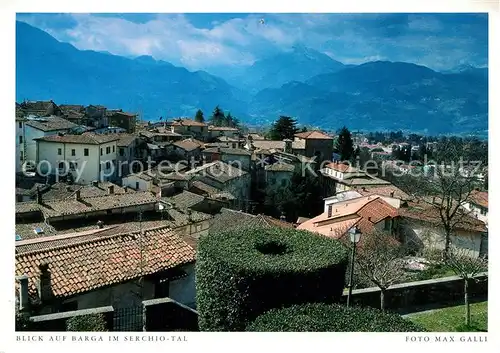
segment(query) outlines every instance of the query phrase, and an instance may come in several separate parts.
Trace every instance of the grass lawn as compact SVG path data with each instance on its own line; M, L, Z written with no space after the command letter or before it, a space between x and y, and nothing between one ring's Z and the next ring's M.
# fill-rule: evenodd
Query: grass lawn
M471 327L465 327L465 309L464 305L429 311L429 312L411 314L407 316L408 319L420 325L430 332L474 332L487 331L487 301L484 302L476 303L470 305L471 313Z

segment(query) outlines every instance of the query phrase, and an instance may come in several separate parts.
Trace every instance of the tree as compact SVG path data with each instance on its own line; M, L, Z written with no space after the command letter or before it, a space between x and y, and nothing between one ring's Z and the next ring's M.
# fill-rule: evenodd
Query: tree
M374 229L372 232L361 235L361 240L358 251L355 258L355 270L363 277L370 281L380 289L380 309L385 312L385 295L390 286L400 282L408 276L405 270L405 265L402 259L406 254L406 249L390 234ZM345 234L344 242L348 247L352 248L352 244L349 240L349 235Z
M428 215L436 213L436 222L445 232L443 258L446 259L450 252L451 240L457 228L467 222L466 216L471 212L465 210L464 205L471 200L471 194L478 184L478 179L472 165L463 165L464 146L462 142L456 139L442 138L438 144L436 151L434 155L441 164L427 162L427 167L434 165L434 173L424 171L423 175L400 178L394 178L394 184L404 190L416 200L429 207Z
M210 124L214 126L223 126L225 122L225 116L223 110L217 105L214 110L210 119Z
M301 130L299 131L302 132L307 132L308 130L306 126L303 126Z
M198 110L196 113L195 118L194 120L201 123L204 123L205 119L204 118L203 112L199 109Z
M469 287L470 281L474 279L479 273L487 271L488 267L488 260L483 256L475 256L471 250L463 248L452 247L445 263L445 265L449 268L458 276L464 280L464 295L465 317L465 325L470 328L471 324L471 318L469 298Z
M337 151L340 155L342 161L350 161L354 154L353 142L350 131L344 126L338 133L338 138L336 142L336 146L335 146Z
M293 139L295 135L298 131L296 124L296 120L290 117L286 116L280 116L280 118L273 124L271 129L268 135L271 140L276 140Z
M226 115L224 126L236 128L239 126L239 120L235 117L232 116L230 112L228 112L227 117Z

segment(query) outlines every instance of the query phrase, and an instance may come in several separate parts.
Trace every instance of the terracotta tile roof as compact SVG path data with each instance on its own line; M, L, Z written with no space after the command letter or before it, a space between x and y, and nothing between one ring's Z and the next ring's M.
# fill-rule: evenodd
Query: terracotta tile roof
M240 211L224 208L222 208L220 213L216 214L211 221L209 233L216 233L236 229L244 229L258 227L280 227L289 228L294 226L292 224L275 219L271 217L263 215L254 215Z
M193 222L199 222L211 219L212 217L211 215L193 210L173 208L169 208L165 211L173 223L173 227L181 227L185 225L189 224Z
M31 127L45 132L61 130L69 130L78 126L78 125L71 122L63 118L56 116L50 116L35 120L28 119L25 124Z
M84 133L80 135L66 134L62 136L57 135L45 136L40 138L36 138L35 140L47 142L70 143L81 144L85 144L98 145L110 142L119 140L119 137L102 134L88 133Z
M337 162L333 162L329 163L325 166L336 171L343 172L341 173L352 172L357 172L357 169L353 167L348 164L339 163Z
M105 237L75 244L35 251L16 255L16 275L26 274L29 279L29 291L31 295L37 295L36 280L40 274L39 265L45 261L49 263L49 269L51 276L51 286L53 294L57 297L64 297L97 289L104 286L120 283L141 277L141 242L142 244L142 275L148 275L195 261L195 250L185 242L173 231L167 228L145 230L142 241L139 233L122 234Z
M210 131L229 131L238 132L239 130L239 129L231 127L213 126L209 126L208 129Z
M318 139L333 140L333 137L330 136L320 131L315 130L313 131L309 131L295 134L294 136L303 139Z
M410 202L407 207L400 208L398 211L399 215L402 217L421 222L425 222L435 226L441 226L442 223L438 208L431 205L425 202ZM456 224L455 229L459 229L477 232L486 232L487 230L485 223L471 216L465 212L459 211L457 217L460 217L460 222Z
M237 143L241 141L239 138L234 138L226 136L220 136L215 139L220 142L233 142Z
M293 165L284 163L281 163L277 162L279 163L274 163L270 165L265 166L265 170L267 171L280 172L292 172L296 169L295 168Z
M284 150L285 148L285 142L283 141L262 140L261 140L254 140L256 141L252 141L253 146L258 149L262 149L269 150L273 149Z
M213 147L212 148L208 148L204 150L203 149L203 153L218 153L232 155L238 155L251 156L252 153L244 149L235 148Z
M241 170L221 161L217 161L208 163L194 169L191 169L184 174L189 177L190 176L196 175L201 173L202 175L215 180L221 183L224 183L228 181L242 176L248 174L246 171Z
M107 134L107 136L111 137L115 137L118 139L117 142L117 146L120 147L127 147L133 143L137 138L137 136L133 134L123 133L118 133L116 134Z
M190 208L204 201L206 199L202 196L185 190L184 191L176 195L169 197L162 197L161 200L167 202L171 203L180 208Z
M195 142L191 139L184 139L186 140L178 141L174 142L173 145L186 151L192 151L197 149L201 147L201 146L199 143Z
M221 192L221 190L198 180L196 180L191 182L190 187L196 190L196 189L208 195L211 195L216 194ZM196 194L196 191L192 191L195 192Z
M198 122L194 120L190 119L177 119L179 120L175 120L170 124L173 126L195 126L204 127L208 126L207 124Z
M408 200L412 198L403 191L397 187L393 185L389 185L387 186L376 186L364 188L357 188L354 190L364 196L373 195L378 195L388 197L392 197L397 198L403 200Z
M16 216L31 212L38 210L47 218L69 215L83 214L103 210L109 210L123 207L144 205L149 204L153 204L157 202L157 198L149 192L136 192L134 193L115 194L111 195L82 198L79 200L69 198L61 200L53 200L38 204L35 202L26 202L16 203Z
M363 233L371 233L374 229L374 225L388 217L394 218L399 215L396 209L377 196L370 196L336 203L332 205L332 215L328 218L328 211L300 224L296 229L303 229L322 234L326 236L339 238L344 235L346 231L356 225L358 225Z
M255 141L260 140L265 140L265 137L259 134L253 133L251 133L247 135L247 138L252 139Z
M60 183L56 183L50 186L49 190L42 194L42 200L44 201L65 199L73 197L76 191L80 189L80 196L83 198L98 196L104 196L108 195L108 187L112 185L114 194L122 194L126 193L124 188L110 182L98 182L97 186L92 185L83 185ZM135 192L131 189L128 189L127 192Z
M488 192L475 190L471 192L470 197L471 202L475 203L476 204L485 208L488 208Z

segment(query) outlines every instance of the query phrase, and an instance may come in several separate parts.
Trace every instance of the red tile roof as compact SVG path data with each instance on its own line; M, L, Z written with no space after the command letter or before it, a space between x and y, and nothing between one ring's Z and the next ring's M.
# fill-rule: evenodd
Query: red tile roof
M333 140L333 137L330 136L320 131L314 130L316 131L309 131L295 134L295 138L296 137L304 139L322 139Z
M63 136L55 135L47 136L35 139L35 140L47 142L73 143L78 144L88 144L97 145L119 140L118 136L112 136L104 134L84 133L80 135L74 135L70 134L62 135Z
M29 279L29 291L32 296L37 294L36 281L40 273L39 265L48 261L51 278L51 286L53 293L56 297L64 297L93 290L105 286L119 283L168 269L195 261L195 250L185 242L173 231L167 228L145 230L142 242L142 261L141 260L141 244L140 233L121 234L70 245L30 252L16 255L15 274L20 275L26 274ZM142 275L140 270L142 262Z
M194 120L190 119L178 119L180 120L176 120L171 123L171 126L193 126L206 127L207 125L208 124L198 122Z
M475 190L470 195L470 201L474 203L485 208L488 208L488 192L483 191L479 191Z

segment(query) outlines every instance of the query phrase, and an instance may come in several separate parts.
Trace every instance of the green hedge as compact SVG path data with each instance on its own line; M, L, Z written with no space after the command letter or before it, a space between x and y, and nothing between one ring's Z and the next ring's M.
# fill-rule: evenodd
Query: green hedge
M281 309L273 309L261 315L254 321L248 325L247 331L262 332L422 332L426 330L407 320L396 314L390 313L384 313L377 309L366 307L347 307L336 304L330 305L311 303L312 304L297 305Z
M105 317L101 314L91 314L87 315L73 316L66 321L66 331L87 332L103 332L107 331Z
M196 275L197 309L199 316L199 326L201 331L244 331L248 323L264 312L272 308L311 302L338 302L343 292L345 275L347 264L347 251L337 240L294 229L272 228L255 228L238 230L209 235L200 239L197 252Z

